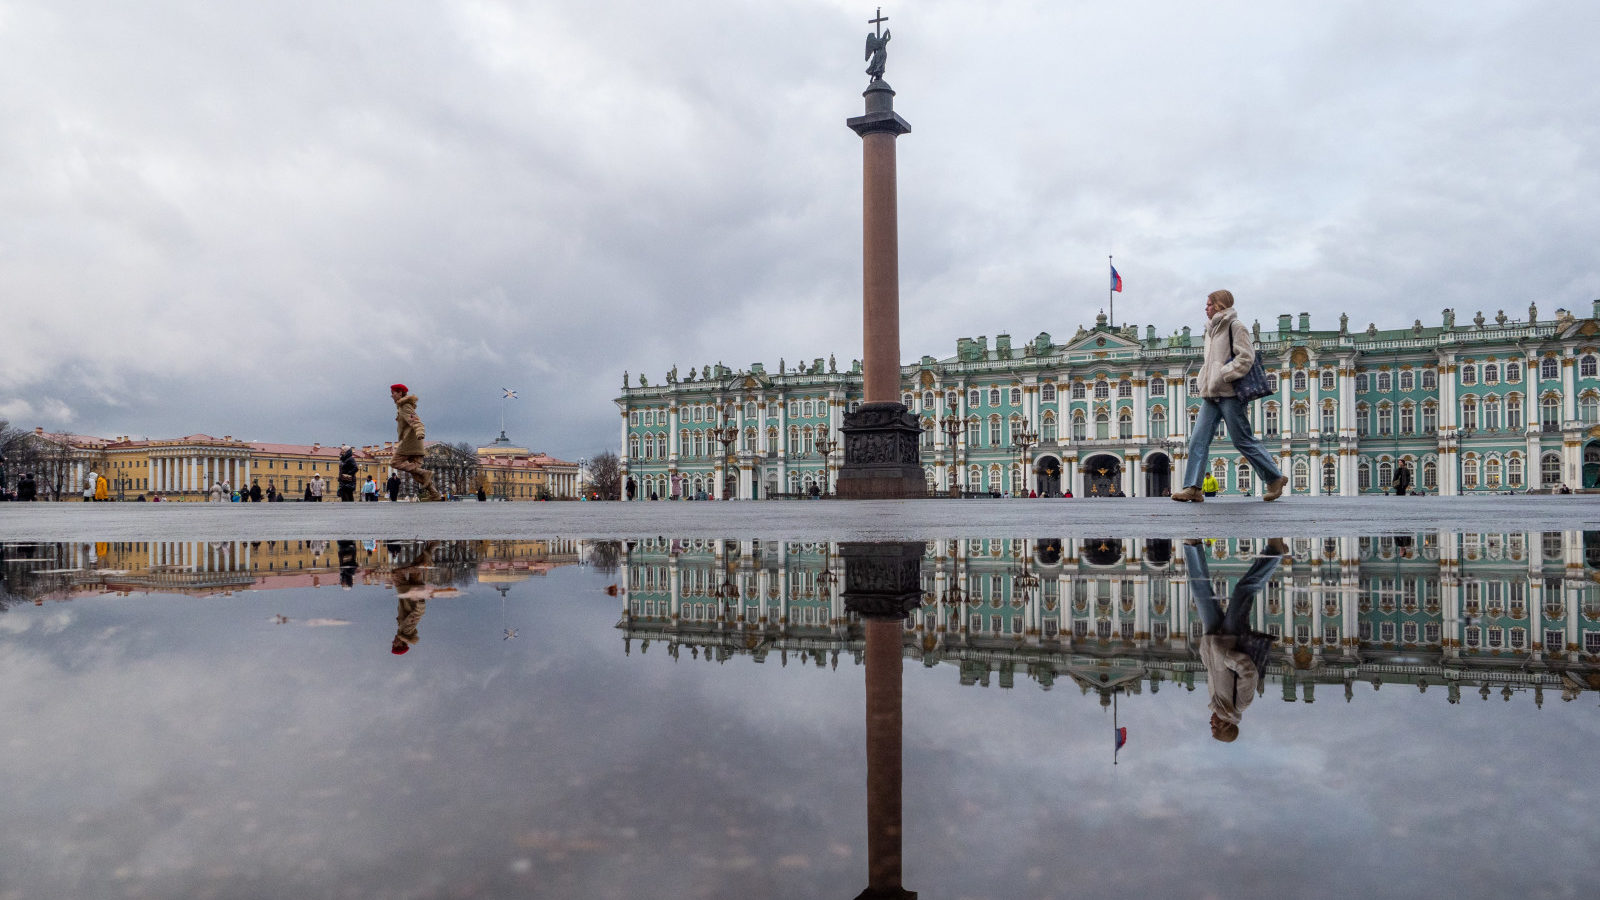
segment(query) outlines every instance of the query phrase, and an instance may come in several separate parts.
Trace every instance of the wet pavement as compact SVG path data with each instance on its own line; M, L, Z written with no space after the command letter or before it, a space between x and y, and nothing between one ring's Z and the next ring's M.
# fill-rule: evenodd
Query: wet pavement
M896 504L797 503L765 532L657 532L646 519L622 539L538 535L507 539L376 539L343 535L423 516L515 518L498 505L399 507L362 520L350 509L76 509L79 520L113 532L159 524L137 540L84 532L67 541L8 535L0 545L0 711L9 750L0 760L0 897L850 897L1057 898L1088 896L1586 896L1600 863L1586 801L1600 710L1600 529L1498 526L1509 515L1581 516L1588 506L1516 497L1490 531L1380 527L1264 534L1266 522L1194 518L1189 529L1134 528L1075 536L1088 522L1007 529L1002 517L1039 501ZM873 524L871 508L971 510L978 527ZM219 531L219 512L285 527L309 516L321 527L288 540ZM638 514L685 519L779 504L657 504ZM772 531L822 529L829 514L849 520L841 538L777 539ZM927 539L854 540L885 526ZM183 535L211 522L206 540Z

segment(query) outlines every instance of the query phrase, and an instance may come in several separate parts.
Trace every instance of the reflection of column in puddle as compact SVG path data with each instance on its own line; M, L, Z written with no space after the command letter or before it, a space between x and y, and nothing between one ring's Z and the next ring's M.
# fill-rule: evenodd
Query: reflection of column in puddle
M868 847L869 885L857 898L914 898L916 894L902 887L902 650L903 619L921 602L920 571L924 545L920 542L884 544L841 544L844 559L845 607L863 619L865 636Z

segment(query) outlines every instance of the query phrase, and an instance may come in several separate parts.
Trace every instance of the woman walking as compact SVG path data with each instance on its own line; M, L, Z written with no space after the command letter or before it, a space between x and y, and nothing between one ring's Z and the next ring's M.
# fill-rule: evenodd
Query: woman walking
M1205 332L1204 355L1198 379L1198 394L1202 402L1191 437L1182 490L1175 492L1171 499L1181 502L1204 502L1202 482L1207 472L1211 442L1219 419L1226 423L1229 436L1235 447L1267 483L1264 501L1275 501L1283 492L1287 480L1254 434L1248 419L1246 405L1235 395L1234 382L1248 373L1255 359L1254 341L1250 331L1237 317L1231 292L1219 289L1208 295L1205 308L1208 322Z

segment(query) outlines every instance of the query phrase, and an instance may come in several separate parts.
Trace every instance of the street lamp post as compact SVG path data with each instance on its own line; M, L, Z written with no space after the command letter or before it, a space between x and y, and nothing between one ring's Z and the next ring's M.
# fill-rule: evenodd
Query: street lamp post
M958 440L964 426L963 421L954 413L945 415L940 421L940 426L947 437L947 450L949 454L949 459L947 473L947 488L949 495L953 498L959 496L959 487L957 481L958 458L957 460Z
M829 493L829 464L831 452L839 447L839 442L822 435L814 441L814 449L820 455L822 462L821 477L822 475L821 496L826 497Z
M727 485L728 475L732 465L732 446L737 442L739 434L738 426L732 422L733 410L732 404L725 404L720 411L721 420L719 426L709 429L710 436L723 445L723 458L724 464L721 476L725 500L729 499ZM737 492L737 481L733 492Z
M1038 443L1038 431L1030 429L1028 420L1025 416L1021 421L1021 427L1013 431L1012 438L1012 445L1019 451L1019 466L1026 470L1027 464L1027 450Z

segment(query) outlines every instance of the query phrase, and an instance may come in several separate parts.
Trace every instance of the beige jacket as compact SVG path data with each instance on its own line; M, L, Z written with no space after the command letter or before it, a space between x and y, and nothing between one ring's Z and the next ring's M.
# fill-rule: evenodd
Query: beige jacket
M424 443L425 429L416 412L418 399L416 395L408 393L396 401L397 443L393 454L397 456L423 456L425 451Z
M1200 637L1200 658L1206 667L1210 694L1210 709L1221 719L1237 724L1257 693L1259 677L1257 667L1244 652L1236 649L1237 636L1224 634L1211 634Z
M1216 313L1209 321L1205 332L1204 359L1197 379L1198 397L1230 397L1235 395L1233 383L1248 372L1255 359L1255 349L1253 337L1249 329L1239 320L1235 309L1226 309ZM1230 354L1235 354L1232 363L1228 362Z

